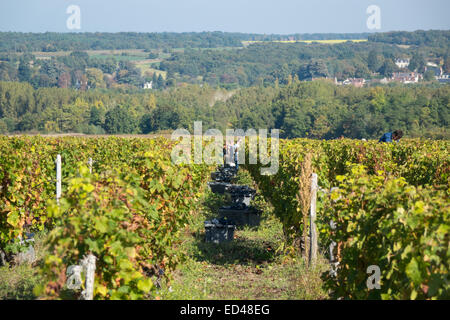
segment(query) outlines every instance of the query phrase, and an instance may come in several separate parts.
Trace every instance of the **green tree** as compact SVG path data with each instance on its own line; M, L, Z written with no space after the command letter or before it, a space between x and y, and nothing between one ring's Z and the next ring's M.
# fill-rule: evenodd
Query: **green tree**
M34 114L29 113L24 115L18 124L18 130L23 131L27 131L36 130L38 127L38 120Z
M410 63L408 67L410 71L416 71L422 73L424 72L426 64L425 60L422 55L419 52L415 52L412 57L410 61Z
M444 58L443 71L446 74L450 74L450 53L447 53Z
M104 80L104 76L102 70L95 68L87 68L86 71L86 75L88 83L88 85L92 88L106 88L106 85Z
M23 60L21 60L21 61L18 68L18 75L19 81L26 82L30 82L32 72L28 62Z
M372 49L369 53L368 57L368 61L367 63L369 70L373 72L377 72L380 68L382 63L379 58L378 55L377 51L373 50Z
M0 81L16 81L17 79L17 72L16 68L11 62L7 61L0 61Z
M101 126L104 124L105 120L105 114L104 109L96 106L92 106L90 110L90 115L89 124L91 124L97 126Z
M105 130L109 133L113 134L124 133L133 133L136 127L135 125L135 121L128 109L124 107L120 106L116 106L111 110L106 113L105 120Z
M424 73L423 78L426 81L431 81L435 80L435 72L432 70L428 70Z
M379 71L380 73L381 74L386 77L391 77L396 70L397 69L395 63L390 59L385 59L385 60L381 67Z
M315 78L320 77L328 77L329 74L328 71L327 67L323 60L318 60L311 62L308 66L308 70L310 75Z
M158 89L162 89L165 88L166 83L164 79L161 74L160 74L157 79L157 87Z
M151 114L144 114L141 119L139 125L140 129L143 134L147 134L153 131L154 131L154 129L153 118Z
M6 134L8 131L8 127L7 125L3 119L0 119L0 134Z
M119 69L120 69L116 76L117 80L118 83L125 84L133 85L134 86L139 87L142 85L143 79L142 79L140 70L136 68L133 64L128 61L120 61L119 64Z

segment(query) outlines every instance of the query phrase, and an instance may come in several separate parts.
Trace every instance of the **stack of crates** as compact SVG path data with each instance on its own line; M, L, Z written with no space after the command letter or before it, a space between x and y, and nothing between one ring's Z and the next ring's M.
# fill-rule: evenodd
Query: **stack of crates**
M261 218L261 212L249 204L255 198L256 190L244 185L237 185L232 183L233 179L237 173L236 167L231 167L226 165L217 168L217 170L211 174L212 181L207 183L213 193L228 195L229 205L223 206L219 209L219 220L215 219L211 221L205 221L205 227L206 241L217 243L231 241L233 238L236 226L259 226Z
M205 221L204 225L205 227L205 238L206 242L220 243L225 242L229 242L233 240L234 236L234 232L236 227L234 224L230 224L224 219L217 220L216 218L211 221Z

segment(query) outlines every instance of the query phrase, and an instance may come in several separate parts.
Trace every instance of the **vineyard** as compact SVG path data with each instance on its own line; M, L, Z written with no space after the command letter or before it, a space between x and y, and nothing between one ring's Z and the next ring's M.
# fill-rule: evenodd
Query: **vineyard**
M0 137L0 248L8 254L8 249L27 234L46 231L49 250L41 269L46 282L35 290L43 299L66 298L68 293L65 287L67 269L91 252L97 258L93 299L154 299L157 288L154 281L169 278L183 259L184 252L180 249L181 234L198 207L198 202L207 187L206 183L214 166L172 164L170 155L175 142L164 139L124 138L86 138ZM250 174L260 193L273 208L273 212L282 225L285 251L307 253L309 226L306 219L309 203L304 200L311 172L318 174L317 222L320 254L328 257L329 244L336 243L334 251L338 261L336 273L323 272L323 285L333 298L358 299L448 299L450 205L449 192L450 166L449 141L408 140L395 144L383 144L372 141L342 140L327 141L296 139L280 141L279 170L275 175L260 175L261 165L242 165ZM368 277L367 268L372 265L380 267L380 289L368 290L366 283ZM62 159L62 197L56 201L55 159L59 153ZM91 167L87 164L90 157L94 160Z
M5 247L20 236L45 229L50 231L47 239L51 254L45 258L44 272L48 278L46 286L40 289L45 297L61 297L64 293L67 266L75 264L89 251L97 257L96 279L94 297L98 299L138 299L150 295L154 286L149 276L167 277L183 255L177 253L175 247L180 229L187 221L188 215L195 206L197 195L204 186L204 180L210 170L207 166L174 166L170 159L171 143L165 140L108 138L104 139L89 139L75 138L49 139L38 137L0 138L0 162L2 166L0 172L0 236L1 246ZM55 161L57 154L62 156L62 198L56 204ZM90 157L94 160L91 174L87 164Z
M288 242L293 243L304 235L305 221L302 216L302 198L298 191L302 189L302 174L305 170L306 157L311 156L311 169L318 174L320 186L317 216L320 248L325 254L331 241L337 242L338 267L335 274L325 273L323 279L335 298L366 299L422 299L449 298L449 283L448 278L450 257L449 244L450 214L449 182L450 176L449 142L410 140L395 144L386 144L369 141L342 140L334 141L315 141L304 138L280 142L279 172L273 176L260 176L259 166L247 166L263 194L274 206L276 214L282 222ZM367 268L372 265L379 266L381 273L379 290L368 290L366 283L368 277Z

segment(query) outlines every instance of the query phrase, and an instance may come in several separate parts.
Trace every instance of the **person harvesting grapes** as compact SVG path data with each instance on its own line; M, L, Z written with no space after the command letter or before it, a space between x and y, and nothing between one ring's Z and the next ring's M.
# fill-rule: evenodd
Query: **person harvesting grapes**
M400 130L395 130L394 132L390 132L384 133L382 137L379 140L379 142L391 142L400 140L403 136L403 132Z
M237 170L239 169L238 156L239 148L241 141L241 139L240 139L234 144L233 148L234 154L234 158L235 166Z

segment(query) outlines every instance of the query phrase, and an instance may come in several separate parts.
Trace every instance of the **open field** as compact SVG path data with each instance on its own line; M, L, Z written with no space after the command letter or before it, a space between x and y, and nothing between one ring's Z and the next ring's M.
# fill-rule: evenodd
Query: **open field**
M147 73L152 73L150 74L156 73L157 76L161 75L165 80L167 77L167 72L165 71L160 70L152 68L152 64L157 63L159 63L163 60L159 59L146 59L144 60L135 60L131 62L135 64L135 65L141 72L142 75L145 75Z
M349 40L343 39L336 39L334 40L284 40L264 41L242 41L243 45L246 46L256 43L264 43L268 42L281 43L306 43L310 44L310 43L331 44L335 44L344 43L349 41L358 43L359 42L365 42L369 40L365 39L347 39Z
M128 61L136 65L137 68L141 71L141 75L144 76L147 71L151 73L156 73L158 77L161 74L165 80L167 76L167 72L155 69L150 66L155 63L160 63L165 58L169 57L171 54L165 54L161 53L162 58L154 59L148 59L149 52L145 52L144 50L140 49L129 49L127 50L85 50L91 58L106 59L113 58L120 61ZM58 51L56 52L33 52L37 59L50 59L53 57L58 57L70 55L71 51Z
M86 52L90 57L104 59L110 58L114 58L118 60L135 61L144 60L148 58L149 52L146 52L142 49L128 49L124 50L82 50ZM36 56L37 59L50 59L53 57L58 57L65 56L69 55L72 51L64 51L48 52L36 51L31 53Z

